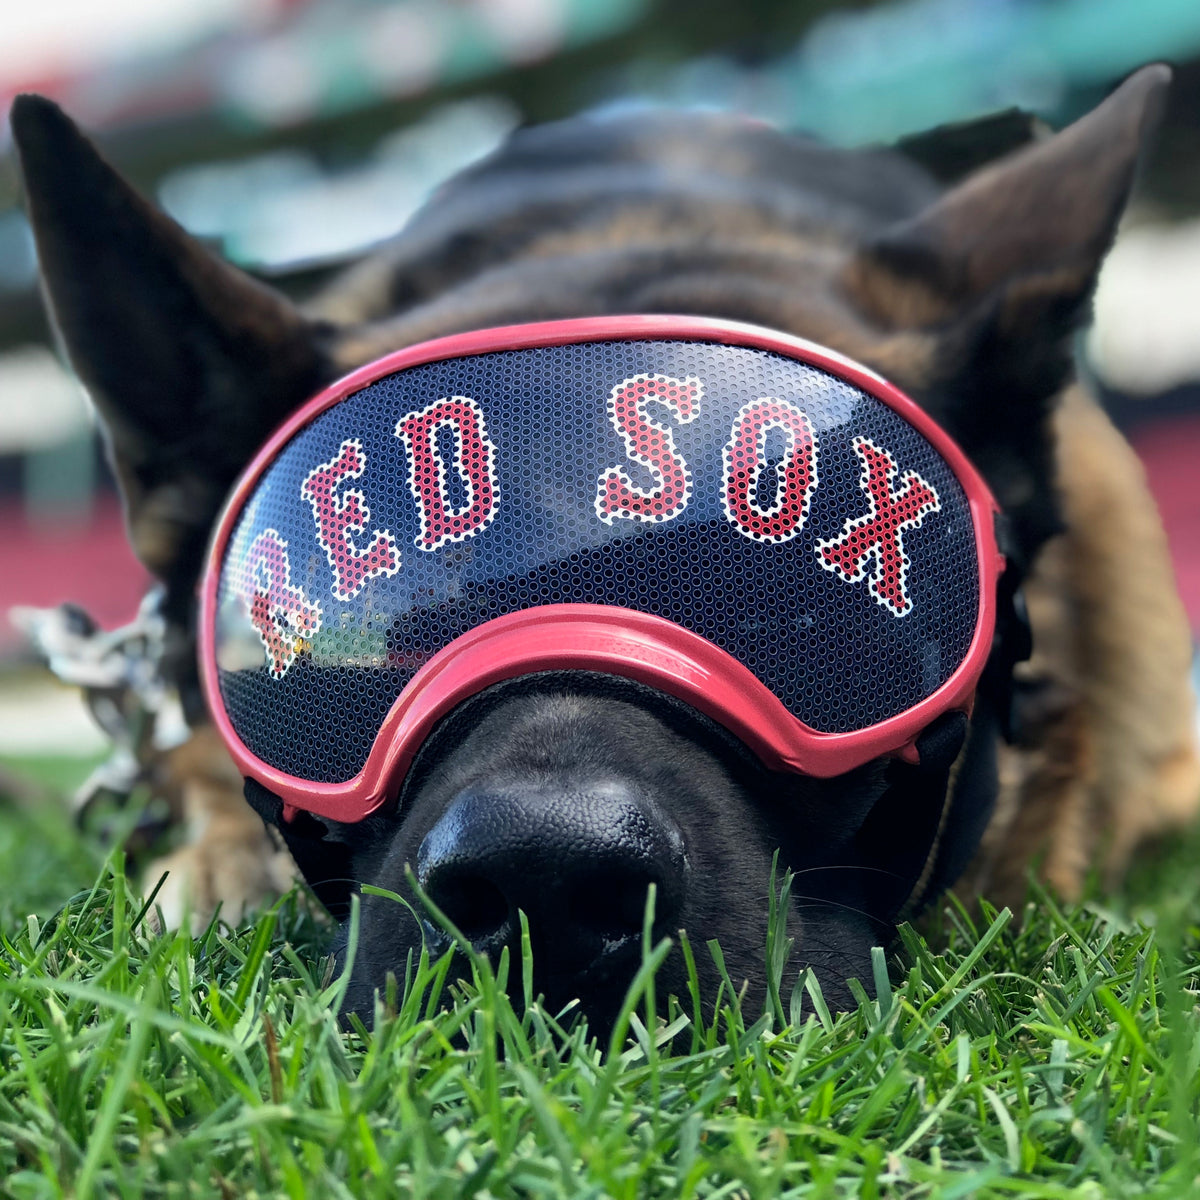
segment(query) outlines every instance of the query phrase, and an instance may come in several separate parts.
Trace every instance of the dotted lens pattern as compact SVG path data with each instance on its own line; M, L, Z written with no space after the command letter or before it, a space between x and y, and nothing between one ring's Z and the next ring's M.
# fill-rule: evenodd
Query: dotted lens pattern
M922 435L880 400L817 368L773 352L706 342L614 341L499 352L429 363L381 379L325 411L292 438L252 491L229 540L218 589L215 645L222 698L236 732L253 754L277 769L314 782L344 782L360 770L387 712L417 670L452 640L494 617L542 605L580 602L620 606L657 615L699 633L741 661L806 725L821 732L856 731L903 712L938 689L965 659L980 608L977 552L967 499L952 470ZM739 530L723 502L725 452L741 412L766 397L802 411L816 443L815 482L800 530L780 542ZM496 494L488 519L476 534L431 550L419 548L424 528L398 423L449 398L468 398L482 417L470 439L488 441ZM939 505L902 534L909 608L900 615L873 596L867 572L855 582L820 562L817 543L833 543L871 508L856 440L887 449L902 476L913 471L937 493ZM608 409L613 389L637 375L699 380L699 397L691 420L654 401L644 409L649 420L667 428L690 477L686 506L668 521L599 518L598 484L618 468L635 490L650 494L663 479L629 453ZM245 565L249 551L267 529L287 544L291 586L322 610L317 632L294 640L290 665L280 678L253 621ZM361 471L333 485L351 522L368 511L361 529L346 524L342 553L365 551L383 530L399 561L365 577L352 599L342 599L304 485L314 468L335 462L348 439L361 447ZM748 498L759 510L770 510L793 470L786 431L770 427L762 437L764 462ZM479 501L455 466L459 438L448 423L429 434L446 468L440 481L448 511L466 511Z

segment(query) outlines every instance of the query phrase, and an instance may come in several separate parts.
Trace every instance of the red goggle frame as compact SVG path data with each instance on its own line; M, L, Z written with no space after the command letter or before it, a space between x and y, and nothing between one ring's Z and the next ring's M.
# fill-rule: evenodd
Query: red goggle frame
M874 372L830 350L789 335L734 322L678 316L622 316L569 320L496 328L438 339L395 352L344 377L298 409L261 448L234 488L212 537L200 593L199 646L201 677L211 714L241 772L283 799L286 817L297 809L344 822L356 822L394 801L415 755L434 727L460 703L497 682L542 671L582 670L640 681L687 703L734 733L771 769L819 777L837 776L876 758L892 755L915 762L915 740L936 717L951 710L968 711L992 644L998 577L1006 565L996 546L994 522L998 507L982 478L951 438L915 403ZM417 671L392 705L377 732L364 765L352 779L335 783L308 781L275 768L251 752L233 726L222 695L216 648L216 622L222 570L236 524L260 481L290 441L320 415L379 379L424 364L503 351L623 340L636 341L699 341L764 350L809 364L881 401L924 437L948 465L968 499L977 555L979 613L966 655L943 685L905 711L869 726L842 733L820 733L798 720L763 682L732 655L700 635L653 614L609 605L551 604L509 613L483 623L447 644Z

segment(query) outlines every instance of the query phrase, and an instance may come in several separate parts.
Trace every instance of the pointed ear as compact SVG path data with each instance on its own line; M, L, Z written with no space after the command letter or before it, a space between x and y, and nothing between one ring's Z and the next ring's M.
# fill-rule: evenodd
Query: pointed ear
M983 473L1008 515L1025 562L1060 527L1049 412L1072 372L1072 333L1085 319L1102 260L1113 239L1146 139L1160 115L1171 73L1165 66L1151 66L1138 71L1089 114L1058 134L1020 149L953 187L925 209L859 248L848 264L843 285L861 311L886 331L920 336L930 347L924 379L905 382L925 408L953 435Z
M1019 324L1022 293L1027 297L1031 317L1050 306L1069 325L1084 310L1133 182L1142 148L1160 116L1171 73L1164 65L1153 65L1136 72L1094 110L1056 135L1018 151L969 177L919 214L886 231L859 251L849 268L845 282L862 309L887 329L939 326L992 296L1008 292L1009 319Z
M169 602L188 603L210 528L229 486L260 444L287 413L334 373L322 349L323 334L282 297L215 256L139 196L110 166L56 105L41 97L27 94L16 99L10 114L48 307L71 363L90 392L105 429L111 458L122 490L131 540L141 560L169 585Z

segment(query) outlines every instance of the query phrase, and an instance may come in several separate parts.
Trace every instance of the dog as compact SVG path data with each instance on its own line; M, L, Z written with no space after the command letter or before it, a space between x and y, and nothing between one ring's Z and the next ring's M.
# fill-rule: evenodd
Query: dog
M165 900L178 921L186 900L205 916L230 888L247 905L277 885L280 835L334 915L344 915L357 881L410 896L406 866L479 949L493 955L518 939L517 908L528 916L538 992L556 1009L578 999L598 1029L610 1024L638 964L648 879L658 884L654 931L719 942L730 978L760 999L773 858L795 875L787 927L794 940L784 982L811 966L832 1003L848 1003L847 978L869 978L870 949L949 886L1008 905L1020 900L1031 865L1063 896L1077 897L1090 870L1116 881L1139 844L1187 825L1200 805L1200 774L1187 675L1191 647L1156 514L1132 452L1073 376L1072 347L1168 86L1169 70L1157 65L1136 73L1094 110L1060 133L1031 140L945 189L908 157L888 149L840 150L728 116L660 113L581 118L518 131L500 151L449 181L398 237L299 307L215 256L134 192L53 102L21 96L11 114L48 307L67 355L97 406L137 555L165 585L170 637L165 666L197 731L180 769L213 821L173 859ZM432 732L407 776L402 807L351 822L290 810L259 781L246 782L247 807L208 716L195 665L196 591L208 540L230 487L276 426L331 380L404 347L489 327L627 313L680 314L753 323L818 343L890 379L959 444L1006 514L1005 568L995 599L1002 618L969 714L933 730L909 761L885 756L828 779L779 772L708 715L637 682L566 670L503 681L464 701ZM370 1018L378 991L414 948L447 945L441 928L378 894L365 895L347 1007ZM590 869L626 837L655 869ZM687 974L677 947L661 969L659 991L686 994ZM716 991L718 967L696 955L705 995ZM246 860L247 882L219 883L218 872Z

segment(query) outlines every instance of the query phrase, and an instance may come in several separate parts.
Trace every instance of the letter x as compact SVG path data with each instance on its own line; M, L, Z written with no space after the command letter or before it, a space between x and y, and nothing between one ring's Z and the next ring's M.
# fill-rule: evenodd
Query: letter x
M868 587L874 599L898 617L911 612L913 604L905 589L906 574L910 563L903 550L902 535L905 529L919 527L927 513L940 510L940 500L935 489L913 471L906 472L893 491L899 468L891 454L865 437L856 437L852 444L862 463L860 485L868 497L870 508L865 516L847 520L839 537L817 543L816 552L820 565L851 583L864 578L869 560L875 560Z

